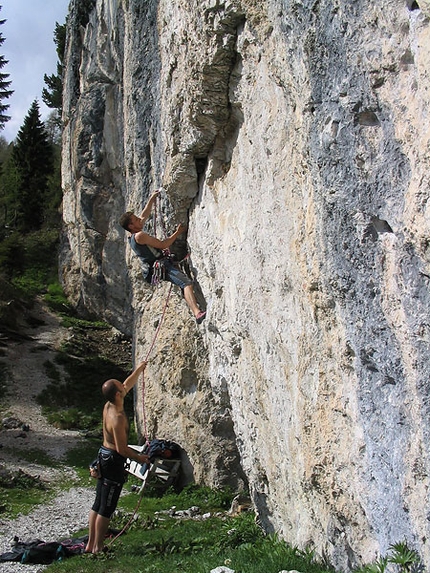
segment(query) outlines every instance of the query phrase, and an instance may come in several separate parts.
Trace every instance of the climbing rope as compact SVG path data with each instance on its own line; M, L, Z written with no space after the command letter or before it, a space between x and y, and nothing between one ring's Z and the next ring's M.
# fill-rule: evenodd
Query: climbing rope
M164 320L173 285L171 283L159 323L149 349L144 360L148 362L150 356L153 350ZM144 491L142 487L138 501L131 517L122 529L106 546L109 547L122 535L125 533L130 526L140 506L143 496ZM143 421L143 426L145 442L145 445L149 445L149 441L147 431L146 411L145 404L145 381L144 370L142 373L142 399Z
M150 347L147 353L145 360L147 362L153 350L164 320L169 300L171 295L173 285L171 282L164 306L161 317L159 322L153 339ZM147 431L146 415L145 400L145 379L144 372L142 372L142 401L143 419L143 423L144 437L147 445L149 443Z
M142 490L137 504L132 515L126 524L122 529L107 545L106 545L109 549L113 544L119 537L125 533L130 526L136 514L140 507L141 502L143 497L143 490Z
M144 360L148 362L150 356L153 350L164 320L172 290L173 285L171 282L168 292L163 309L162 314L155 333L152 342ZM149 446L149 442L147 428L147 423L145 401L145 381L144 370L142 373L142 404L143 426L143 432L145 440L145 445ZM144 490L142 486L138 502L132 515L126 524L122 529L110 542L107 546L110 547L119 537L125 533L130 526L140 506L143 496ZM154 206L153 220L154 236L156 233L156 205L158 198Z
M153 210L153 220L154 236L157 236L157 230L156 225L157 217L159 220L162 234L164 238L167 236L167 232L164 224L164 220L161 213L161 209L159 209L159 214L157 211L157 205L160 201L160 196L158 196L155 202ZM157 189L160 193L165 191L163 187L161 186Z

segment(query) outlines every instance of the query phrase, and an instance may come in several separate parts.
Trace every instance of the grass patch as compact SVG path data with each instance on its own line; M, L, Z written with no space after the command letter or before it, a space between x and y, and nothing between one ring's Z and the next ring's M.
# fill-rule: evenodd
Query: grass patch
M105 402L101 392L101 385L107 378L116 378L122 381L127 377L127 372L119 366L99 356L92 357L81 360L77 357L71 356L65 352L59 352L55 359L55 364L51 362L45 363L45 368L48 377L51 381L37 397L38 403L42 405L44 414L50 423L59 428L66 429L75 429L83 431L92 431L100 429L102 411ZM132 397L126 400L126 410L129 416L133 416L133 408ZM60 383L60 372L58 365L66 372L66 379Z
M12 284L20 290L26 297L31 298L46 290L48 284L56 280L56 256L59 239L58 229L42 229L25 235L25 241L20 234L15 233L0 243L0 259L1 267L7 269ZM18 240L19 247L16 253L16 244ZM8 268L8 259L10 263Z
M29 474L20 469L13 471L7 469L3 466L0 466L0 515L11 518L15 517L20 513L24 514L28 513L33 509L34 505L45 502L49 496L48 490L46 486L40 479Z
M17 517L20 514L26 515L27 514L34 510L35 506L48 502L52 497L52 493L48 489L37 486L23 489L22 487L15 487L11 489L0 487L0 516L12 519Z
M266 536L256 524L254 513L245 513L235 518L229 517L225 511L219 513L224 506L231 503L232 493L227 491L217 491L191 486L179 494L167 493L162 498L145 495L132 527L111 546L112 551L106 555L95 556L87 555L77 556L49 566L46 572L85 573L144 573L164 571L168 573L206 573L218 566L225 565L239 573L278 573L281 569L290 570L295 569L308 573L322 573L330 570L315 560L312 552L304 552L291 547L275 536ZM130 494L120 498L119 508L111 523L113 527L120 528L129 520L139 496ZM178 510L184 510L192 506L200 506L200 515L210 512L210 517L203 519L176 519L170 516L167 510L173 506Z
M86 329L99 330L110 330L110 326L106 323L102 321L93 321L84 319L74 316L71 314L61 314L62 318L62 326L68 327L68 328L72 327L76 329L81 329L81 332ZM74 348L74 345L69 343L64 346L64 351L70 350L70 348ZM79 354L81 347L77 346L74 350L78 349Z
M74 312L63 291L62 287L58 281L54 281L48 285L47 290L43 298L46 303L51 310L61 315L65 313L70 316Z
M86 486L91 485L95 487L95 480L89 477L89 464L97 457L97 453L101 443L100 439L94 439L88 438L82 443L67 452L65 459L65 463L70 466L73 467L77 474L80 485Z
M37 448L28 448L25 446L21 447L17 446L12 450L12 448L6 446L3 450L7 452L13 453L17 457L17 453L21 459L27 462L49 467L57 468L61 466L60 462L49 456L44 450Z
M41 480L35 471L36 476L21 469L11 471L0 465L0 516L10 518L14 518L21 514L27 514L34 510L37 505L46 504L58 493L59 488L65 490L76 485L83 485L88 486L88 480L73 477L68 474L62 474L60 483L49 483ZM16 458L29 463L50 468L54 471L60 470L64 467L63 463L51 457L43 449L22 447L18 446L14 448L4 447L2 451L13 454Z

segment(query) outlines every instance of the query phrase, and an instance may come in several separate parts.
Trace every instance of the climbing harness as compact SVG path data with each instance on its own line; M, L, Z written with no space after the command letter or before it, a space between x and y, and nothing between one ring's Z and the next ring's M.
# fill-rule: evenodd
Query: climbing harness
M169 249L164 249L162 252L162 257L153 263L152 271L151 284L154 286L160 286L161 281L165 280L165 262L168 260L173 261L174 255L170 253Z

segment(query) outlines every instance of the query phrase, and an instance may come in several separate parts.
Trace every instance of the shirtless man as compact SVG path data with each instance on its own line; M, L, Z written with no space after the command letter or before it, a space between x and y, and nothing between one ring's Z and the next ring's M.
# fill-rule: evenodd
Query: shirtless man
M180 224L177 227L176 231L164 240L160 240L143 231L143 228L151 213L152 208L160 192L156 190L151 196L139 217L130 211L123 214L120 219L120 225L126 230L131 233L129 240L130 246L141 261L143 274L146 281L151 284L154 267L154 263L163 259L164 279L180 287L183 293L184 298L195 318L198 325L205 319L206 311L200 309L196 300L194 291L192 281L186 274L179 270L175 264L167 258L163 258L163 250L168 249L181 234L185 231L185 227Z
M127 445L128 439L129 423L124 410L124 399L126 395L135 385L148 362L143 361L136 368L130 376L122 383L115 379L108 379L102 386L102 392L107 401L103 411L103 444L99 451L98 456L101 477L97 480L96 498L89 515L89 537L85 552L96 553L103 551L105 537L107 533L111 517L116 508L125 479L125 471L124 466L127 457L141 463L148 463L149 459L147 455L139 453Z

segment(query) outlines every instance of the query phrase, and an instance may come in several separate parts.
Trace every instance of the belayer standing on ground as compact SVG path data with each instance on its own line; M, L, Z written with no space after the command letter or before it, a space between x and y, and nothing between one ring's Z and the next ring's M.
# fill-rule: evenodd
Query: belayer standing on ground
M89 536L85 552L90 553L97 553L102 552L111 517L116 508L125 479L125 464L127 457L141 463L149 463L149 457L136 451L128 446L128 439L129 423L124 410L124 399L126 395L136 384L147 363L145 361L140 363L132 373L123 383L115 379L108 379L102 386L102 392L107 401L103 411L103 444L99 451L98 456L100 476L97 481L96 498L89 515Z
M131 210L123 214L120 219L120 225L131 234L129 241L131 247L142 263L143 272L146 282L151 283L154 270L154 264L162 260L163 268L163 274L162 279L169 281L182 289L186 301L198 324L202 322L206 316L206 312L201 310L198 305L195 296L192 281L186 274L179 270L169 258L164 258L163 250L168 249L185 230L184 226L179 224L175 232L165 239L160 240L143 231L143 228L151 213L152 208L160 192L156 191L151 195L139 218Z

